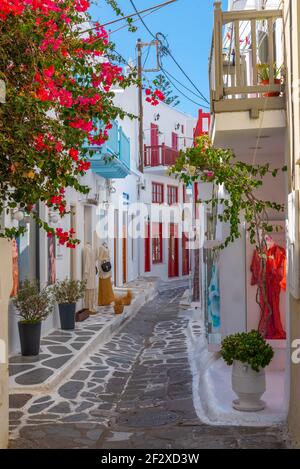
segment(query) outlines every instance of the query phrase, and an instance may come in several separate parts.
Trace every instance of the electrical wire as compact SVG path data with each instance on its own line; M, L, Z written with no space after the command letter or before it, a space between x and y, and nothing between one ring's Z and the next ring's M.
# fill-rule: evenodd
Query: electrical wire
M181 86L184 88L189 92L198 98L203 100L203 98L201 97L193 91L191 90L182 83L168 71L163 67L162 63L160 63L160 68L166 73Z
M209 102L207 98L204 95L194 83L186 73L179 63L178 62L174 57L171 52L172 51L168 50L168 54L172 59L177 66L188 80L200 95L204 101L208 104L209 104Z
M187 74L175 58L168 47L164 49L172 59L177 66L192 85L207 104L209 104L208 100L199 89ZM152 37L156 40L158 39L156 35L154 35L141 16L138 12L138 10L133 1L134 0L130 0L130 2L132 6L138 15L141 21L145 28ZM162 33L161 35L165 38L165 37ZM162 44L160 39L159 42Z
M152 45L149 45L147 51L145 59L143 64L143 68L144 68L146 64L149 57L151 46Z
M123 29L128 28L128 24L126 24L110 32L109 34L113 34ZM159 7L154 10L149 12L142 17L143 18L145 18L155 12L161 9L163 7ZM138 17L137 19L133 20L131 24L135 23L139 21L141 21L142 20Z
M206 106L202 104L200 104L189 97L175 85L172 81L168 76L164 70L163 69L161 70L164 75L169 81L174 88L186 99L196 105L200 108L210 109Z
M144 20L143 19L137 8L134 3L133 0L130 0L130 2L135 11L140 19L145 28L148 32L153 38L154 39L156 40L156 37L148 27Z

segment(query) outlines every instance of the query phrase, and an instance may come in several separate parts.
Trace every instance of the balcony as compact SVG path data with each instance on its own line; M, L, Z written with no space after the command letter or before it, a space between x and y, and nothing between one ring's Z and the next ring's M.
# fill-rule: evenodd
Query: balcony
M145 145L144 150L144 164L145 168L156 168L157 170L161 170L165 171L165 168L174 165L179 155L179 151L171 148L164 144L154 146L149 146Z
M108 133L109 137L105 144L98 147L93 146L89 149L95 153L90 159L92 171L106 179L122 179L130 174L130 139L126 136L121 127L118 126L117 122L113 121L112 126Z
M254 10L230 11L222 12L220 1L215 2L213 39L209 65L211 100L211 112L215 114L229 112L237 112L248 111L252 119L258 119L261 111L283 110L285 108L284 87L282 79L277 80L273 73L274 64L282 65L284 61L282 52L284 47L282 42L283 20L282 10ZM258 64L268 65L269 75L269 82L264 85L259 81Z

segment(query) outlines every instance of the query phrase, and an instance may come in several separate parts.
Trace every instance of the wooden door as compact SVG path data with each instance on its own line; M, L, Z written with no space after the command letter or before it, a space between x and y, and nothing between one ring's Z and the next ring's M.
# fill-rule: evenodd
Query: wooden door
M150 258L151 254L150 247L150 222L146 222L145 225L145 272L150 272L151 270L151 262Z
M76 253L76 249L70 249L70 279L72 280L76 280L77 278ZM75 234L77 232L76 219L76 206L71 204L70 209L70 228L75 230Z
M116 210L114 212L114 285L117 286L118 270L117 260L118 258L118 240L119 220L119 212L120 211Z
M127 212L124 212L123 215L122 237L122 260L123 280L123 284L127 284Z
M190 251L188 247L189 240L185 233L183 233L182 236L182 275L189 275L190 265Z
M150 135L151 141L151 166L157 166L160 164L159 159L159 130L158 125L151 123L151 137Z
M172 132L172 149L174 150L178 150L178 134L174 132Z
M179 275L178 249L179 246L178 241L178 225L174 224L175 223L170 223L169 228L169 252L168 270L169 278L178 277Z

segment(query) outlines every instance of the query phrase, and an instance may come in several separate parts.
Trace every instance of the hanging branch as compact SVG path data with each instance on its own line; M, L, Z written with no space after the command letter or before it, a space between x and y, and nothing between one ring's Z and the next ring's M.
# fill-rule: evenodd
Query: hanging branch
M268 211L272 210L283 213L285 206L274 202L260 199L256 194L258 189L263 185L263 180L268 175L272 175L275 179L280 171L286 171L286 167L279 169L271 169L269 164L261 165L252 165L236 160L234 153L230 150L213 147L208 136L202 136L196 140L196 146L181 153L174 166L170 169L170 173L187 184L197 181L213 183L218 186L223 186L229 197L219 198L214 195L212 199L204 201L198 200L214 207L221 203L223 210L218 216L218 220L223 223L229 223L230 229L229 235L225 239L216 249L222 250L237 239L241 237L240 224L243 219L246 223L251 245L255 245L260 261L260 272L257 291L256 300L261 310L260 324L265 334L272 314L272 309L268 301L266 283L267 255L266 234L274 232L274 226L269 223ZM266 319L264 312L267 306L269 313ZM260 294L263 301L259 302Z

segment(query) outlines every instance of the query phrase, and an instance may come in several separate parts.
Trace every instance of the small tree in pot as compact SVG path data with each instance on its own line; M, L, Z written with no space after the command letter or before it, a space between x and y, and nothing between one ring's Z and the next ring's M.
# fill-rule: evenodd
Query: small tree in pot
M20 318L18 324L21 348L21 352L23 356L31 356L38 355L40 349L41 327L42 321L44 321L53 310L53 298L49 288L45 288L40 291L37 284L26 280L21 286L17 295L13 301L18 311Z
M229 365L233 365L232 376L232 387L239 399L233 401L233 407L238 410L243 411L256 411L263 410L265 406L264 402L260 400L266 389L265 367L269 365L274 355L274 351L258 331L253 331L246 333L239 333L228 336L222 342L221 354L225 362Z
M62 330L75 330L75 319L76 305L77 301L83 298L85 293L86 287L86 282L77 280L70 280L66 279L62 281L58 281L54 284L53 289L54 297L57 302L59 307L59 311L61 326Z

